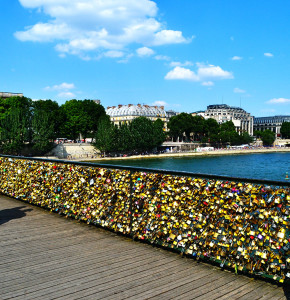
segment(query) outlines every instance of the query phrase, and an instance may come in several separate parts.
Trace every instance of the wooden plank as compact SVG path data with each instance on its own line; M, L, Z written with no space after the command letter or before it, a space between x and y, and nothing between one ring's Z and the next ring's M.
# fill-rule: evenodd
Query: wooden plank
M59 277L62 273L71 272L76 269L81 268L95 268L103 265L104 260L106 257L105 255L101 256L97 255L92 251L91 255L87 255L85 252L82 256L74 256L70 259L66 259L65 261L61 261L61 256L59 260L54 258L52 261L42 263L38 262L36 265L27 267L20 273L18 268L13 272L9 272L9 275L5 274L3 278L1 278L3 288L7 286L11 286L23 282L30 282L34 277L38 278L43 275L48 280L50 275L54 279L56 271ZM117 261L121 263L131 258L140 257L140 253L136 254L133 248L131 252L127 252L121 256L117 253L114 255L110 255L110 261L106 266L110 266Z
M138 269L134 269L130 272L123 273L122 276L111 276L112 280L108 280L95 282L90 283L90 290L87 290L87 286L86 284L82 286L82 290L77 292L73 292L70 296L63 299L67 299L72 296L80 298L82 297L86 298L93 295L97 299L104 299L103 291L105 294L115 288L120 289L127 289L131 286L135 286L139 282L143 283L152 278L153 273L155 277L157 276L166 276L170 269L174 268L178 268L180 266L180 262L176 260L176 264L168 263L162 265L164 266L150 266L146 267L142 266L140 270ZM192 268L184 266L182 271L179 272L180 276L182 276ZM91 285L94 284L94 286Z
M199 276L203 273L202 272L198 273L198 277L194 278L194 280L184 284L180 284L178 288L178 289L167 286L167 291L152 297L149 298L154 299L175 299L179 296L183 297L183 299L186 299L184 295L186 294L190 294L191 299L192 295L196 289L201 289L205 284L210 283L216 280L220 279L225 276L228 276L228 274L214 270L211 274L207 269L204 276Z
M260 299L265 295L265 297L268 293L270 289L270 291L276 290L277 291L278 289L281 294L280 293L280 297L283 297L283 289L278 287L268 285L267 283L263 283L265 284L261 285L254 290L249 290L249 292L238 299L244 300L251 299L251 300Z
M64 251L68 253L76 251L78 247L84 248L84 245L87 245L87 247L93 247L93 245L96 250L100 244L104 247L112 246L111 251L118 249L117 245L113 246L111 239L103 240L105 239L100 239L96 242L97 241L91 241L87 242L88 236L81 236L77 237L73 236L71 237L63 237L60 239L54 241L54 243L47 244L37 243L30 243L29 248L30 251L26 251L28 250L27 246L23 245L23 247L19 247L19 251L12 251L10 257L7 255L3 256L3 260L0 264L5 264L7 267L10 263L12 264L21 259L26 257L26 261L33 260L39 257L51 255L55 255L58 251L62 253ZM24 255L20 257L19 258L19 254ZM18 248L18 244L16 247ZM7 250L11 248L9 247Z
M150 298L154 296L154 295L158 296L161 295L166 292L168 288L173 289L179 288L179 286L181 286L180 291L180 295L175 296L175 299L184 299L184 295L182 293L182 286L185 284L191 284L194 279L194 277L192 273L191 276L187 276L186 278L180 277L182 278L178 278L173 282L167 285L159 287L155 289L151 289L139 295L143 299L148 297ZM202 293L206 292L203 288L203 284L202 281L201 281L196 290ZM225 280L225 276L218 278L215 282L221 283L220 282ZM226 276L228 281L229 281L233 280L228 275L224 275ZM212 282L211 282L207 284L209 285L207 286L213 286ZM189 293L192 297L193 294L192 289ZM134 295L133 297L127 298L130 299L134 299ZM194 289L194 294L196 297L196 293ZM208 276L211 276L209 272Z
M67 276L41 284L37 284L37 290L33 287L25 290L26 294L31 298L45 299L46 296L52 299L60 297L64 298L64 295L77 293L80 290L85 290L89 288L94 284L97 284L100 290L102 285L111 285L118 280L122 283L130 278L134 279L137 273L141 276L145 277L150 270L150 266L145 266L141 261L139 266L134 268L130 271L130 262L126 262L126 264L121 268L112 269L104 266L96 272L95 268L91 273L87 273L86 270L81 270L76 273L72 274L68 274ZM13 294L14 298L12 299L20 299L24 294L20 292ZM158 266L164 264L164 260L158 260L160 261L155 261L155 265ZM53 297L51 293L53 289Z
M157 295L155 299L171 299L171 298L175 299L176 295L180 295L180 293L186 292L188 289L191 290L195 287L199 287L202 282L213 281L211 280L216 279L220 276L219 272L215 272L215 270L210 271L206 269L200 270L195 270L195 276L191 276L192 281L188 283L184 283L179 285L178 289L171 286L171 282L179 278L180 273L180 269L178 268L175 270L169 270L167 274L162 274L162 276L154 276L154 278L151 278L145 282L141 281L134 282L134 285L128 289L128 286L114 288L109 291L114 293L106 294L106 299L116 299L117 296L119 300L120 299L126 299L130 297L143 298L141 295L148 290L152 291L156 288L163 286L166 290L166 292ZM88 297L89 300L94 297ZM154 299L154 296L150 298Z
M240 285L235 289L228 292L224 295L219 298L222 300L228 300L235 299L239 297L241 297L246 294L250 292L249 291L254 289L264 284L261 281L255 282L253 280L249 279L248 281L241 285Z
M234 289L241 284L241 279L236 277L235 279L228 281L219 283L219 286L215 286L215 289L209 292L210 291L207 291L198 297L195 298L199 300L212 299L218 299L225 294L231 290ZM246 281L242 281L242 284L246 283L244 282Z

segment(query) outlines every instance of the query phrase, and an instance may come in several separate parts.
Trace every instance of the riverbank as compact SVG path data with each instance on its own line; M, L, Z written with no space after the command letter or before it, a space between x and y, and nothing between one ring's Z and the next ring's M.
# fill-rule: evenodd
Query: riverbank
M121 157L106 157L100 158L102 157L92 158L84 158L74 159L77 161L96 161L117 160L146 159L155 158L182 157L190 156L188 157L197 156L209 156L222 155L220 156L229 155L233 155L252 154L265 153L286 152L290 152L290 148L257 148L253 149L246 149L224 150L226 149L219 150L219 149L211 151L195 152L182 152L164 153L158 154L140 155Z

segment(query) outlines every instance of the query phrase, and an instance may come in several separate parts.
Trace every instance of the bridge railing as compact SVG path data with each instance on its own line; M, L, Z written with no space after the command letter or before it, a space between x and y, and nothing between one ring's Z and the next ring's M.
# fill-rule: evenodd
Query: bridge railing
M207 260L232 269L237 273L246 273L271 278L280 282L287 281L290 276L290 247L289 214L290 207L289 182L262 180L220 176L139 168L55 160L33 159L8 156L0 156L0 191L4 194L45 208L55 212L130 236L135 239L142 240L175 250L198 259Z

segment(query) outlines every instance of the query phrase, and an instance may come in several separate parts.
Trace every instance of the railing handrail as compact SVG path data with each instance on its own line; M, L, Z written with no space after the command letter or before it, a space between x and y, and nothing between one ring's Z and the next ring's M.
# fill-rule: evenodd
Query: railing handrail
M48 162L79 165L82 166L95 167L111 169L124 170L139 172L155 173L166 174L175 176L196 177L206 179L214 179L221 180L242 182L260 184L275 186L290 187L290 182L261 179L250 178L236 177L221 175L209 174L197 173L182 171L175 171L160 169L154 169L141 167L123 166L118 165L104 164L88 162L84 162L64 160L49 159L43 158L28 157L7 155L0 154L0 157L28 160L34 160Z

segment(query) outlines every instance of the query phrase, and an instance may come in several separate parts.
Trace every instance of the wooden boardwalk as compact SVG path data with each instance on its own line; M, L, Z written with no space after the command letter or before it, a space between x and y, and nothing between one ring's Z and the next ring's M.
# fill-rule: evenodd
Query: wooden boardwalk
M91 226L61 217L57 215L12 199L0 196L0 299L50 299L198 299L246 299L290 299L287 288L279 287L275 285L243 276L237 276L230 272L222 271L218 268L186 258L174 253L145 244L133 241L128 238Z

